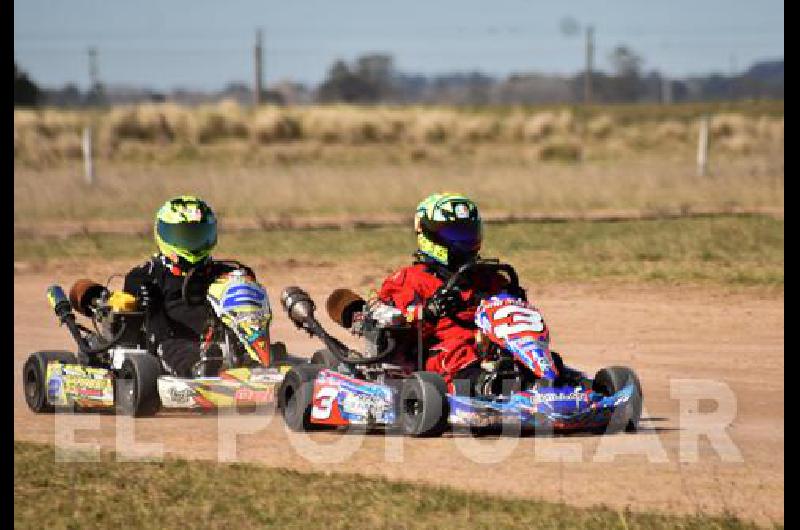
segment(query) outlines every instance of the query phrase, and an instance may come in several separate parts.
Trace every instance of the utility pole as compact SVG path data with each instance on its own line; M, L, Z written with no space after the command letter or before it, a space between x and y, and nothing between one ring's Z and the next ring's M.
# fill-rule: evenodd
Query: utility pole
M586 104L590 104L592 101L592 79L594 48L594 27L590 25L586 29L586 66L584 82L584 100Z
M89 66L89 75L92 88L99 84L99 72L97 62L97 49L94 47L90 47L88 50Z
M103 99L102 94L102 86L100 82L98 62L97 58L98 56L97 49L94 47L89 47L88 52L88 60L90 84L89 97L91 102L95 104L101 104Z
M259 106L262 101L262 31L259 27L256 32L256 41L254 51L254 64L255 68L254 71L255 75L254 90L254 105Z
M730 66L729 97L732 99L736 97L736 90L737 86L736 80L737 62L735 53L731 53L730 58Z
M98 120L96 111L89 112L89 123L83 128L82 145L81 144L84 163L84 174L85 180L88 185L94 185L96 178L94 163L93 135ZM93 46L88 48L88 60L90 84L91 84L87 97L87 101L90 105L99 106L104 103L102 86L100 82L99 70L97 58L97 49Z
M662 104L668 105L672 103L672 83L670 79L666 77L663 77L661 83L662 83L661 90L661 100Z

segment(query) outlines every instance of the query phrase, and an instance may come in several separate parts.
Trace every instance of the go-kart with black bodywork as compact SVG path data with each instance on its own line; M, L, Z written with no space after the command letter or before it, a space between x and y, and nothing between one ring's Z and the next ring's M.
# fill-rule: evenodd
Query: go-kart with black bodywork
M288 356L282 343L270 344L269 327L272 315L266 290L256 280L252 270L238 262L225 261L233 270L216 278L205 293L192 295L188 289L190 274L184 281L183 297L197 297L192 303L209 304L212 321L204 340L204 353L192 373L209 374L201 365L214 366L210 376L187 378L170 376L155 351L156 347L147 343L148 316L134 296L123 291L111 291L108 287L89 280L79 280L71 287L69 298L57 284L48 288L47 297L61 324L67 327L77 346L77 351L40 351L30 355L23 367L23 377L26 402L33 412L52 412L57 409L103 409L136 416L153 415L162 408L212 410L220 407L257 405L274 402L276 389L291 365L306 361ZM75 311L92 321L92 330L77 322ZM208 348L211 343L219 348Z

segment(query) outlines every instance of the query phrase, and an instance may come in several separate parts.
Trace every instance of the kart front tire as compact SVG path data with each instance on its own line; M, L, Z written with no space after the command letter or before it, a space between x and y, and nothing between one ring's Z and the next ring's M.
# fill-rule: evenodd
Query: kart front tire
M323 367L318 365L310 364L293 366L287 373L278 389L277 404L287 426L293 431L297 432L311 430L316 426L310 420L312 404L314 381Z
M34 413L52 413L56 409L47 399L47 385L46 376L48 363L58 361L64 364L77 364L77 358L74 353L66 351L38 351L29 356L23 367L23 381L26 403Z
M612 395L622 389L630 382L634 382L635 390L631 399L623 411L615 411L606 429L607 433L614 433L622 431L635 432L638 428L639 420L641 416L643 403L643 395L639 378L631 368L622 366L611 366L598 371L594 378L592 387L595 392L599 392L605 395Z
M404 380L400 392L398 406L398 421L400 429L404 434L415 437L434 437L439 436L448 428L449 408L449 402L447 396L447 386L444 380L439 374L432 372L416 372Z
M118 373L115 389L115 402L118 413L136 417L145 417L155 415L161 407L161 403L157 385L157 381L162 372L160 360L154 356L146 354L132 355L125 359Z

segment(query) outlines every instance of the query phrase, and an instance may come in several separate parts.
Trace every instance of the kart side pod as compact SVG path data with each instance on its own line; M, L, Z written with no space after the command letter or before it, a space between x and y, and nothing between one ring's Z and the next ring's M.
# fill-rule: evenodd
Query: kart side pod
M379 425L398 428L405 435L416 437L432 437L441 435L448 428L449 408L446 385L441 375L431 372L416 372L390 386L377 384L349 377L317 365L293 366L278 389L278 407L288 427L295 431L315 430L326 427L351 426L371 427Z

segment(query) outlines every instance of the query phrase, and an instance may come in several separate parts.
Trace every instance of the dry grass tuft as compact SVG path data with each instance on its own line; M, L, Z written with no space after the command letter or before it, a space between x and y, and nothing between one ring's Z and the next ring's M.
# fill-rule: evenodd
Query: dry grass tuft
M587 132L595 138L600 139L608 138L612 133L614 129L614 123L611 117L606 115L600 115L590 120L587 125Z
M722 138L745 134L751 136L754 132L754 125L753 120L738 114L724 113L712 117L710 128L711 135L715 138Z
M283 112L273 106L259 110L256 114L252 128L252 137L257 143L266 144L296 140L301 140L303 137L303 130L301 122L297 116Z
M677 142L684 142L689 138L690 134L688 127L682 122L675 120L667 120L660 123L656 124L653 133L654 138L658 141Z
M554 138L542 144L538 149L538 160L543 161L572 162L577 162L582 158L583 150L581 144L574 140L566 137L564 138Z

